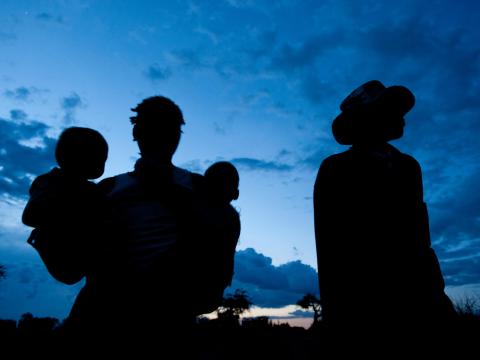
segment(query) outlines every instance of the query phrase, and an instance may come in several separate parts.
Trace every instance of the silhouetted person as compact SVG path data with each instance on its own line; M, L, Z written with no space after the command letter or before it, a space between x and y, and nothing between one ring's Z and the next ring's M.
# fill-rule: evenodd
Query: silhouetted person
M108 144L100 133L90 128L71 127L66 129L61 133L56 146L55 155L58 165L46 174L41 175L34 180L30 188L30 198L24 210L22 218L23 223L34 228L28 241L39 253L51 275L56 279L67 284L73 284L81 280L95 265L95 257L98 252L97 232L102 216L101 212L103 201L96 184L88 180L98 178L103 174L108 152Z
M452 304L444 292L444 282L436 255L431 247L427 210L424 201L421 168L414 158L401 152L388 143L403 136L404 116L414 105L415 99L411 91L402 86L386 87L378 81L369 81L352 92L340 105L341 113L335 119L332 126L333 134L338 143L352 146L347 151L327 157L320 166L314 191L315 228L322 315L326 323L341 331L348 331L352 329L372 329L378 334L383 331L404 329L408 324L409 331L433 327L433 324L444 324L453 314Z
M181 339L182 333L193 321L188 298L184 297L186 284L181 281L179 265L179 240L192 207L193 190L196 183L202 176L174 166L172 160L180 140L184 119L180 109L170 98L155 96L144 100L132 110L137 114L130 119L133 126L133 138L139 146L141 158L137 161L133 171L105 179L99 185L106 195L111 212L107 224L107 233L114 250L113 261L99 272L92 282L83 289L72 310L71 317L85 320L86 328L97 332L100 339L110 338L117 350L132 346L144 351L156 347L156 355L161 355L167 346L170 350L174 342Z
M238 213L230 203L239 198L239 174L234 165L224 160L213 164L206 170L202 186L198 186L193 206L192 221L190 227L192 231L186 233L186 247L185 252L189 254L190 262L187 275L187 282L193 286L189 290L195 299L193 314L198 315L208 313L216 310L220 306L225 288L231 285L234 271L234 260L235 250L240 234L240 218Z

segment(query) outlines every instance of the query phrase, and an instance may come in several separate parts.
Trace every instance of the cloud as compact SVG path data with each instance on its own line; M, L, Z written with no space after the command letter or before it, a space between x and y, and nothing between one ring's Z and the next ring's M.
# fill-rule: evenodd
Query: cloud
M220 157L213 160L203 160L195 159L181 165L186 168L192 171L202 172L208 168L209 166L218 161L228 161L235 165L239 170L248 171L255 171L278 172L289 172L293 170L295 166L281 161L270 161L251 158L246 157L240 158L225 159ZM281 151L279 158L285 157L285 153Z
M444 276L446 284L452 286L471 285L478 284L478 280L480 277L480 253L478 253L474 256L469 256L468 258L446 261L441 263L442 272Z
M51 22L61 24L65 23L63 17L58 15L54 15L50 13L44 12L38 14L34 17L38 20L44 22Z
M49 91L44 89L39 89L33 86L29 87L23 86L21 86L14 89L8 89L4 91L4 96L10 99L16 100L19 101L25 101L25 102L33 100L32 98L36 95L38 95Z
M19 198L25 198L28 193L28 189L31 182L32 176L37 175L50 169L54 163L53 153L56 141L46 134L50 128L45 124L38 121L26 121L27 116L23 111L13 110L11 120L0 118L0 193Z
M465 178L454 185L456 186L448 190L451 190L437 199L433 199L432 203L430 207L431 213L435 215L431 222L432 231L435 237L442 238L455 238L461 240L462 237L477 238L480 233L480 195L477 190L480 182L480 168L469 174L457 174Z
M219 39L218 35L214 32L204 27L199 26L194 30L198 33L204 35L209 38L210 41L215 45L216 45L219 43Z
M26 120L27 116L27 114L22 110L18 109L14 109L10 111L10 118L15 121L19 121Z
M225 0L228 5L235 8L241 8L250 7L255 5L255 2L252 0Z
M324 54L329 50L337 46L346 40L345 32L339 30L331 31L332 30L314 35L299 45L284 44L277 53L272 56L271 61L271 67L274 69L290 73L294 70L302 69L314 65L317 58Z
M169 68L165 67L161 67L157 64L152 64L154 65L149 66L147 70L144 73L147 78L154 82L168 79L171 75L171 71Z
M0 31L0 41L12 41L18 38L17 37L15 34L6 32Z
M248 248L244 250L237 251L235 259L235 275L230 289L244 289L251 298L253 302L256 306L267 307L280 307L296 303L300 299L307 293L311 293L318 294L318 282L316 270L311 267L298 261L293 261L278 266L272 265L272 259L262 254L258 253L253 248ZM232 291L226 289L227 293Z
M190 70L199 70L207 68L213 68L213 62L208 60L205 53L199 49L180 49L168 52L165 56L167 62L173 66L183 67Z
M11 232L0 231L0 263L6 266L8 273L7 277L1 282L0 301L0 318L17 320L24 312L30 312L37 316L52 316L62 319L67 316L76 295L84 282L71 286L67 286L56 281L51 277L35 250L26 243L28 233L25 227L17 227Z
M76 112L79 108L82 108L86 106L84 101L77 93L73 92L70 95L61 99L61 107L65 112L63 120L65 124L70 125L75 122L75 118Z
M203 174L206 169L206 167L204 163L202 161L198 160L192 160L182 164L181 167L186 169L192 172L201 173Z
M313 318L313 311L307 310L299 310L301 309L290 312L286 315L278 316L280 315L269 315L268 317L273 320L276 319L282 320L283 319L302 318Z
M61 103L64 110L73 110L83 105L82 99L80 97L77 93L72 93L71 95L62 99Z
M285 163L274 161L268 161L251 158L234 158L230 160L230 161L241 169L249 171L269 171L288 172L293 170L293 166Z

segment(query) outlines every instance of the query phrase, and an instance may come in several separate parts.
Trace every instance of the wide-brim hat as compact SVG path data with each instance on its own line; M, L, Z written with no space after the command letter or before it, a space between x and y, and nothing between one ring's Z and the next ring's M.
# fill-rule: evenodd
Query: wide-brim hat
M361 120L360 114L370 113L371 114L381 109L385 113L389 113L403 116L411 110L415 103L415 98L412 92L406 87L397 85L386 87L378 80L373 80L365 83L350 93L343 101L340 106L341 113L335 118L332 124L332 130L334 138L339 144L346 145L350 145L357 140L358 135L356 129L358 129L356 122ZM388 116L383 120L388 121Z

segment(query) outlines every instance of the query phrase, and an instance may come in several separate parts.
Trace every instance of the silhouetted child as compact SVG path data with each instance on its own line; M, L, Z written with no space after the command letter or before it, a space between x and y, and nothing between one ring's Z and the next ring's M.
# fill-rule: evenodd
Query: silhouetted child
M220 206L231 207L230 203L234 200L237 200L239 196L239 175L237 170L233 164L225 161L216 162L207 169L204 175L205 183L205 190L208 201L216 206Z
M230 203L239 198L239 175L237 170L231 163L223 161L212 164L206 171L203 178L203 185L199 191L195 207L195 221L193 226L190 264L194 278L192 282L194 289L190 293L197 294L198 298L194 302L194 311L196 315L212 312L220 305L224 290L231 284L234 270L234 260L235 250L240 234L240 221L239 214Z
M33 182L29 190L30 198L23 212L22 220L24 224L35 228L32 232L28 241L39 253L49 272L56 279L67 284L75 283L85 276L92 264L94 252L91 247L99 232L100 216L103 203L96 184L88 180L98 178L103 174L108 152L108 145L101 133L89 128L71 127L64 130L61 134L56 145L55 154L58 166L46 173L37 177Z

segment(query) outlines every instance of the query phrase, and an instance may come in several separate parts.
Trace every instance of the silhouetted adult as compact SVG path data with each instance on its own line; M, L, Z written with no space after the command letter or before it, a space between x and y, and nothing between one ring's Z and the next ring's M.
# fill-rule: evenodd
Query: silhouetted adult
M334 120L332 126L334 138L339 144L352 146L346 151L326 158L320 166L314 189L315 228L319 279L323 320L337 329L367 328L381 331L407 325L412 328L438 324L454 315L452 304L444 292L444 282L438 261L430 242L427 210L424 201L421 168L415 158L402 153L388 142L403 137L404 115L414 107L415 99L411 91L402 86L385 87L381 82L373 80L364 84L352 92L340 105L341 112Z
M184 289L186 284L181 281L178 245L190 213L192 194L196 177L202 177L172 165L172 158L178 146L184 121L180 108L168 98L156 96L144 100L132 110L137 114L130 119L133 126L133 138L138 144L141 157L136 163L133 171L105 179L98 185L107 198L107 204L111 211L105 220L107 236L103 245L111 250L102 264L79 294L69 317L73 325L79 324L85 335L93 335L95 340L104 339L113 340L118 348L140 343L144 344L143 350L150 349L154 341L162 344L156 353L161 353L176 335L193 320L191 313L187 308Z

